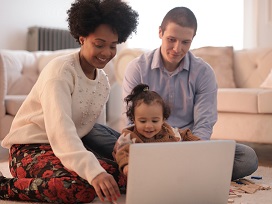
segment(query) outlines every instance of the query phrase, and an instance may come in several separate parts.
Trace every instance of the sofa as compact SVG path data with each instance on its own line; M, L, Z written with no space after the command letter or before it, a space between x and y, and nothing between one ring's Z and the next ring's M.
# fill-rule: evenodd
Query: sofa
M238 50L234 50L232 46L222 47L213 47L209 46L190 50L193 54L209 63L214 70L218 85L218 103L217 107L218 111L218 120L215 125L213 130L212 139L232 139L237 141L259 143L272 144L272 56L272 48L257 48ZM126 69L127 63L147 50L136 48L132 49L128 48L121 51L118 55L115 61L115 74L118 82L121 83Z

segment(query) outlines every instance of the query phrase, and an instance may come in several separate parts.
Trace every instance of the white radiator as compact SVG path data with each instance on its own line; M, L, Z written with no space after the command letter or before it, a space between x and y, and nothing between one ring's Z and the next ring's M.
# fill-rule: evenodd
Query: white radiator
M40 51L47 50L51 51L63 49L73 48L77 48L79 47L79 43L73 38L68 30L52 28L40 27L35 26L33 27L28 28L27 41L27 50L30 51Z

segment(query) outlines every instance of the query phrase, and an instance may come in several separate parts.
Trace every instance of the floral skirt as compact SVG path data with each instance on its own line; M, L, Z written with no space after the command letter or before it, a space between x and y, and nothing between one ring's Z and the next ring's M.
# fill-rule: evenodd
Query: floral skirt
M96 194L94 189L87 181L80 177L74 172L69 170L63 166L59 159L55 156L49 144L28 144L24 145L13 145L10 150L10 159L9 157L10 172L14 178L10 178L0 177L0 199L27 201L39 202L62 203L85 203L90 202L95 199ZM119 172L117 164L115 162L108 159L98 158L101 165L107 172L113 176L121 189L124 189L126 184L126 177Z

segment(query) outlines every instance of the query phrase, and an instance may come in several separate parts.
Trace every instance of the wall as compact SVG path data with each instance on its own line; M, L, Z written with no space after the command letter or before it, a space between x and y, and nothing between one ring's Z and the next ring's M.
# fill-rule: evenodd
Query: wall
M257 46L261 47L272 46L272 5L272 1L270 0L261 0L263 1L258 1L259 5L258 9L257 13L258 11L257 17L258 15L257 22L257 30L260 32L257 32ZM256 1L258 0L254 0Z
M244 14L244 48L261 47L265 47L272 46L272 37L271 39L272 33L272 1L270 0L244 0L245 9Z
M191 45L191 49L207 46L232 46L236 49L243 49L243 31L244 17L243 13L244 9L244 2L241 0L206 0L202 1L198 0L179 0L157 1L155 7L152 11L152 19L150 16L150 7L154 6L154 1L149 0L147 4L149 5L144 7L142 1L136 0L130 0L131 6L139 12L139 24L137 29L137 33L133 38L128 41L128 46L132 48L134 47L138 47L146 49L153 49L160 46L161 40L159 37L159 27L166 13L171 9L178 6L184 6L190 8L194 13L197 19L197 23L198 25L196 34Z
M63 28L67 28L67 22L66 20L67 16L66 12L74 0L0 0L0 32L1 30L0 39L0 49L26 49L27 43L27 38L28 27L35 26L45 26ZM261 47L272 46L272 23L272 4L271 0L244 0L245 9L244 16L244 48Z
M66 12L69 8L73 0L0 0L0 28L1 32L0 36L0 49L22 49L22 50L26 49L27 43L27 38L28 27L34 26L55 27L68 29L67 16Z

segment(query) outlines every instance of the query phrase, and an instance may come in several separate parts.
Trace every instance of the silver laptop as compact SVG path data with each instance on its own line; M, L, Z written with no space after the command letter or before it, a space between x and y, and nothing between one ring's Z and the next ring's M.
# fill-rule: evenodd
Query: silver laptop
M211 140L207 141L181 142L133 144L130 147L129 167L127 191L126 196L126 204L206 204L226 204L228 200L234 158L235 146L235 141L231 140Z

